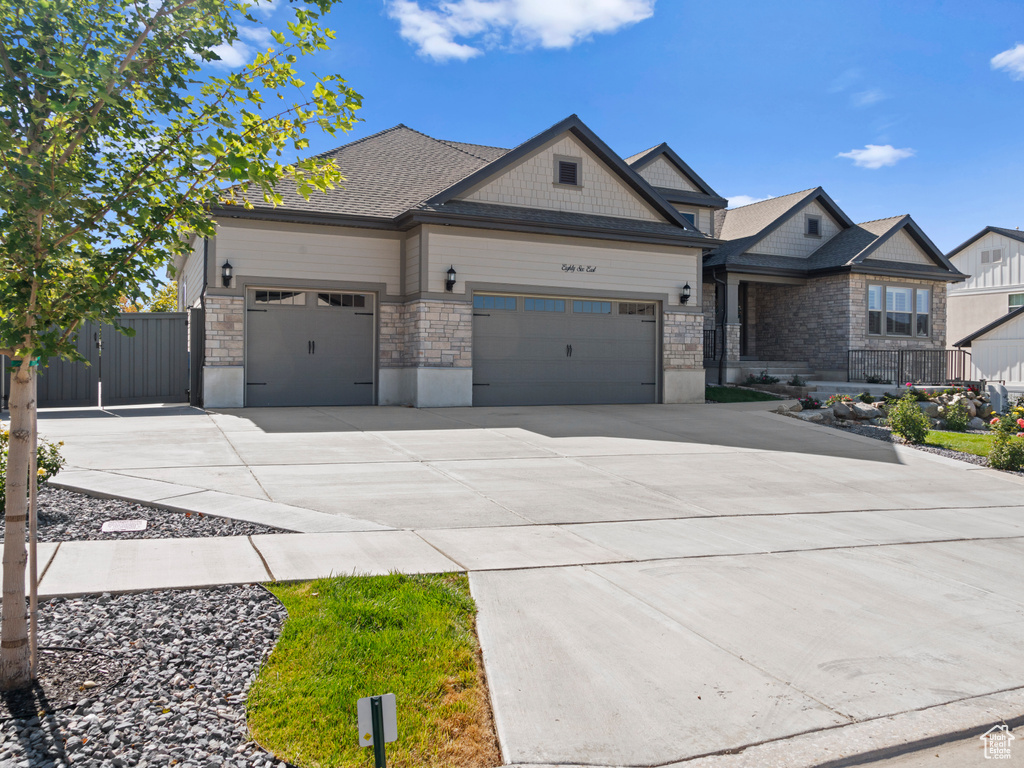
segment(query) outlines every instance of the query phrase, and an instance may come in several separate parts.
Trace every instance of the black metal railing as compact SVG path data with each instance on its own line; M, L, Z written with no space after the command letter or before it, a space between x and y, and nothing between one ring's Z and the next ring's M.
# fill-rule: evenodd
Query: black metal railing
M716 344L717 336L716 329L705 329L703 332L703 359L717 359L717 348Z
M877 380L881 383L938 385L968 380L971 369L970 353L965 350L932 350L850 350L848 354L848 381L858 381Z

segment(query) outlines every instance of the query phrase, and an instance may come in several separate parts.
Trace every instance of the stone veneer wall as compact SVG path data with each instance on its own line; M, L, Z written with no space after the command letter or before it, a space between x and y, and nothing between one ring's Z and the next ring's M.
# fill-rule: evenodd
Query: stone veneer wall
M783 361L805 361L814 369L823 371L846 369L848 357L847 352L850 347L850 317L851 303L849 275L838 275L809 280L805 285L777 285L765 283L751 283L749 290L754 293L758 310L756 335L758 355L761 359Z
M243 297L225 296L206 296L206 365L215 366L238 366L243 364L244 356L244 318L245 306Z
M388 304L381 305L380 336L380 364L381 368L436 367L470 368L472 364L472 306L465 302L422 300L402 305Z
M702 307L704 319L704 329L710 330L716 328L716 290L717 284L713 282L704 282L702 286Z
M703 315L684 313L664 313L663 318L663 366L665 371L678 370L703 370L703 334L704 322Z
M850 276L850 348L879 350L888 349L943 349L946 345L947 292L945 283L858 274ZM931 334L929 338L913 337L889 337L867 336L867 287L869 283L879 285L891 284L929 289L931 293Z

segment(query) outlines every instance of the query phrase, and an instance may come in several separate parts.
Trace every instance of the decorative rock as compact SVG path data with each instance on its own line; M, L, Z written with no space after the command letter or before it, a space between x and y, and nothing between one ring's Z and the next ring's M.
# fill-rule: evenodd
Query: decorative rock
M852 410L855 418L863 420L868 420L881 417L882 413L879 409L865 403L858 402L852 404Z
M975 402L971 400L967 400L967 404L968 414L972 419L978 416L977 406Z
M802 405L798 402L791 406L789 410L792 412L801 412L803 409Z
M934 402L927 401L919 403L920 410L930 418L937 418L940 414L939 409L939 405Z
M970 429L975 430L983 430L987 428L987 423L981 418L976 417L971 419L968 425Z
M848 419L855 418L853 410L851 406L844 402L837 402L832 406L832 410L835 417L841 419Z

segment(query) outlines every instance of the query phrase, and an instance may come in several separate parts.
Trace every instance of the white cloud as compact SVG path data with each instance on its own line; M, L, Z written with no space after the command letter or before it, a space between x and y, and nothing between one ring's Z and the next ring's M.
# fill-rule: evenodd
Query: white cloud
M858 68L849 68L836 77L828 87L828 92L833 93L839 93L848 89L861 79L863 74L862 70Z
M990 63L992 68L1006 70L1010 75L1013 80L1024 80L1024 44L1018 43L1015 47L1000 53L992 58Z
M257 51L266 50L273 42L270 31L262 27L238 27L239 39L233 43L214 46L211 50L220 57L220 61L209 62L223 68L234 69L244 66L254 57Z
M856 93L851 96L851 103L856 107L865 107L880 102L888 97L879 89L870 89Z
M568 48L599 33L610 33L653 16L655 0L428 0L423 8L418 0L387 0L387 13L399 22L401 36L415 45L420 54L438 61L453 59L466 60L482 54L484 49L503 45L518 48Z
M867 144L864 149L855 149L848 152L839 153L836 157L851 158L856 166L871 169L877 169L883 167L895 165L900 160L914 156L915 150L908 148L897 149L890 145L881 145Z
M760 197L755 197L747 195L740 195L727 198L728 200L728 208L731 209L740 207L764 201L765 200L771 199L772 196Z

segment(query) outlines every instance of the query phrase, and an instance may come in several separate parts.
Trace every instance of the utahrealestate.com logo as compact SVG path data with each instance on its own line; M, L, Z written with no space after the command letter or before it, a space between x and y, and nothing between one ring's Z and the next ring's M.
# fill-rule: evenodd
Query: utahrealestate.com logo
M1009 760L1011 756L1011 743L1015 738L1006 724L1001 724L993 727L980 737L984 744L984 757L987 759L1002 759Z

